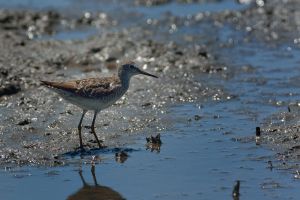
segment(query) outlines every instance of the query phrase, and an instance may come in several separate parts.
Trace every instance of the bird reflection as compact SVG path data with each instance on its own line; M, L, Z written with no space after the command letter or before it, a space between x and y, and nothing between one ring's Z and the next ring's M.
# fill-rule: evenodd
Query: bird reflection
M71 195L66 199L69 200L125 200L118 192L108 187L99 185L96 178L95 173L95 167L96 166L92 165L91 171L94 183L94 185L90 185L86 183L84 178L82 174L82 170L79 171L79 173L81 180L83 184L82 188L80 189L75 193Z

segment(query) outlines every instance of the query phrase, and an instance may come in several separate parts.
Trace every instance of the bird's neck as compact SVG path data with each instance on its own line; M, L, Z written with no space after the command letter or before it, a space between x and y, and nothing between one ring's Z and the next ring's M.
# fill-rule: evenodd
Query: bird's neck
M122 87L128 89L129 87L129 85L131 77L128 73L121 72L120 71L118 75L121 82Z

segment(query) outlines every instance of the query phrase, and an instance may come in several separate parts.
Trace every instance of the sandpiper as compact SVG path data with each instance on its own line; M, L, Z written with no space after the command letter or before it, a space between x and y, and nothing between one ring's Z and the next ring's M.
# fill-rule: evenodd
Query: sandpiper
M83 119L86 112L90 110L94 111L94 114L91 127L91 132L93 133L96 140L99 146L99 149L103 147L100 142L96 134L94 125L98 113L102 110L109 107L113 104L125 94L129 87L129 83L132 76L140 74L158 78L157 76L151 74L139 69L133 62L129 62L122 65L119 69L117 75L110 77L94 78L90 78L78 80L74 80L65 82L57 82L41 81L41 83L57 93L62 97L69 102L78 106L83 110L81 118L78 125L78 130L80 143L80 147L83 151L83 145L81 133Z

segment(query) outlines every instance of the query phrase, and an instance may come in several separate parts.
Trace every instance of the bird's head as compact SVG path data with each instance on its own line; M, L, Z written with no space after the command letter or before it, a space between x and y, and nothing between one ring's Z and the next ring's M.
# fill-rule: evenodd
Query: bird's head
M123 64L119 69L119 74L120 76L124 76L125 74L125 76L130 78L131 77L135 75L140 75L138 74L149 76L156 78L158 78L158 77L154 75L144 71L138 68L135 64L136 63L130 62Z

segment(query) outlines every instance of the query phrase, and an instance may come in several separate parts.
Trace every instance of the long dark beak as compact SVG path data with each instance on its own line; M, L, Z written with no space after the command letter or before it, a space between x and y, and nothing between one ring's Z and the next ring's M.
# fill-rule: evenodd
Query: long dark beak
M144 71L140 70L139 69L140 74L146 75L149 76L156 78L158 78L158 77L154 75Z

